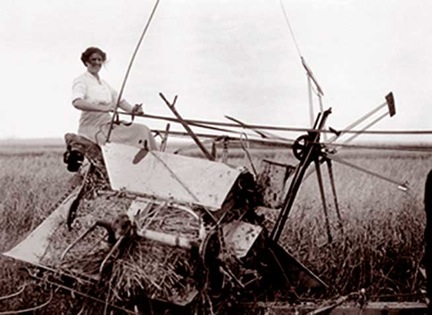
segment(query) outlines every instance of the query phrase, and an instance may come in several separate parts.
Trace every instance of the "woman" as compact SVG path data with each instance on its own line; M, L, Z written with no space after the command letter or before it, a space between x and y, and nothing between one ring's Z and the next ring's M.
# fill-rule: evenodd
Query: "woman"
M96 47L89 47L81 54L81 60L88 70L73 81L73 92L72 103L74 107L82 111L79 123L78 134L100 145L105 144L111 123L112 118L109 112L113 111L117 102L118 94L108 83L100 78L99 72L106 59L106 54L100 49ZM155 141L148 127L141 124L133 124L128 126L123 124L113 124L109 140L113 142L122 143L141 148L145 147L151 150L157 149ZM137 114L142 114L143 112L140 105L131 106L126 100L122 99L119 104L120 108L127 112Z

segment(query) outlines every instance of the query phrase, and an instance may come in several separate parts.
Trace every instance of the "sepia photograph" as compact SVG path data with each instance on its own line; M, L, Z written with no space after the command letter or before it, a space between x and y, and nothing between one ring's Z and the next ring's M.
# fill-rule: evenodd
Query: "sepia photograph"
M109 315L216 315L249 314L257 315L432 314L432 125L431 120L432 92L432 2L425 0L148 0L2 0L0 4L0 72L3 104L0 115L0 314Z

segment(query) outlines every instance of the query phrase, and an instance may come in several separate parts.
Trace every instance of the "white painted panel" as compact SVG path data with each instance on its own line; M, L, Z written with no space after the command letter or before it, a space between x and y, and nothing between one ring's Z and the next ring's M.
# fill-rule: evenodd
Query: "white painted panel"
M180 202L198 204L216 210L220 209L233 185L239 176L241 171L222 163L157 151L144 152L137 148L115 143L109 143L102 147L111 187L115 190L125 190L131 192L138 193L166 200L171 199Z
M49 251L47 251L50 245L52 236L57 229L63 224L65 224L68 212L71 205L78 193L80 187L77 187L47 218L20 243L7 252L2 254L6 256L33 264L37 265L41 265L42 259L47 257Z

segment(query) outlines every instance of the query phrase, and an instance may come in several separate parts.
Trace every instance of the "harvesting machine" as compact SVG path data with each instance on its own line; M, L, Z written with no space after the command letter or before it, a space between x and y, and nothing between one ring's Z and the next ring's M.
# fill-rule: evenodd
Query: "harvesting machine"
M334 153L383 118L396 114L393 94L389 93L383 103L344 129L336 130L325 125L332 109L322 109L322 89L302 56L301 61L308 79L311 127L303 128L251 125L229 116L231 123L184 119L175 108L176 96L172 104L160 93L161 97L175 117L166 117L143 114L138 116L168 122L165 130L153 130L155 137L160 136L160 150L149 150L144 142L140 148L108 141L114 124L123 124L118 115L136 115L118 111L120 99L133 61L157 6L157 1L132 57L117 100L106 143L100 146L76 134L66 134L64 161L71 174L70 189L53 208L48 217L21 242L3 255L31 264L30 277L70 293L82 303L77 303L79 314L162 314L207 314L278 313L272 303L283 302L282 313L297 313L310 311L314 314L328 313L354 296L364 311L364 291L353 292L321 307L305 303L309 297L323 297L330 287L282 246L283 232L301 184L312 172L316 173L323 209L328 245L333 241L321 166L327 167L339 229L343 229L334 180L332 162L338 162L395 184L402 190L407 190L407 185L339 159ZM286 155L295 156L296 163L264 158L253 161L249 152L254 146L277 147ZM186 148L167 145L172 136L189 137L202 158L183 154ZM230 150L244 155L249 165L239 165L229 160ZM294 141L275 132L304 132ZM313 93L318 99L320 110L315 119L313 112ZM170 123L180 124L185 131L170 130ZM197 133L190 127L209 129L214 133ZM388 313L390 306L386 305L371 312ZM359 130L353 129L374 117L373 121ZM341 144L335 141L346 135L351 136Z
M66 139L69 148L66 159L70 171L77 171L73 178L73 188L44 222L22 242L4 255L30 263L44 270L41 280L52 282L104 301L125 311L144 310L151 302L153 311L159 307L172 309L174 313L195 311L199 313L216 312L242 300L271 299L277 296L293 300L300 291L323 291L327 285L274 241L266 225L263 213L276 211L266 207L265 197L274 202L278 196L274 187L260 187L254 175L244 168L234 167L222 162L160 151L150 151L111 142L99 147L75 134L67 134ZM273 181L271 169L281 172L279 179L286 176L291 167L268 164L266 171L259 179L264 184ZM79 157L82 153L82 166Z
M183 155L167 146L168 135L180 135L168 129L154 132L161 136L160 150L154 151L110 142L99 146L75 134L65 135L67 147L64 157L68 170L73 173L70 190L49 215L27 238L4 255L32 264L36 270L31 276L74 293L96 303L84 303L82 311L97 312L98 307L131 314L169 312L173 313L222 314L226 312L244 312L248 305L256 306L258 302L283 301L296 304L299 296L321 296L329 286L279 244L289 214L300 186L310 165L314 163L323 202L329 242L332 242L320 167L325 162L332 176L331 160L338 161L321 139L330 110L319 113L314 125L295 141L280 138L231 117L232 124L224 124L225 132L234 132L235 128L251 130L260 135L259 139L225 136L207 136L211 141L210 149L200 140L203 136L193 132L189 126L214 127L210 121L206 123L183 119L171 104L161 95L176 116L165 120L182 124L205 158ZM296 166L263 158L260 167L233 166L227 158L228 148L245 151L245 142L276 145L290 149L299 162ZM395 113L393 96L390 92L383 107L392 115ZM333 190L336 209L339 215L335 190Z

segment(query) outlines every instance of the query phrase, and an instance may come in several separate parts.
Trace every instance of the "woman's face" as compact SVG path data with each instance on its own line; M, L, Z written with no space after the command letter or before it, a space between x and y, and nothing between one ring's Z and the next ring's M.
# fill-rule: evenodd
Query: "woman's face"
M97 53L93 53L88 60L86 64L87 68L89 72L95 75L99 72L104 61L103 62L103 57L99 54Z

